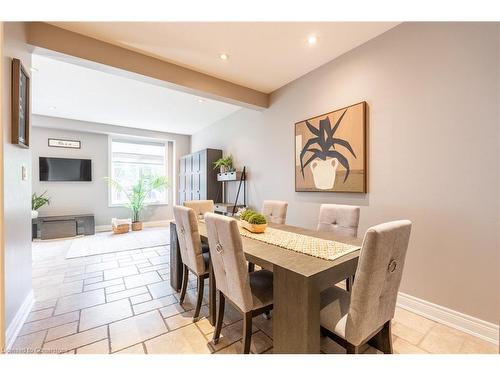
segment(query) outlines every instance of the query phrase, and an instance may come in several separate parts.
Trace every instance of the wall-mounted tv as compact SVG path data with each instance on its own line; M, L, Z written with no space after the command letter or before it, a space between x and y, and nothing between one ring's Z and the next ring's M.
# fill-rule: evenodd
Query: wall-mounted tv
M92 181L91 166L91 160L87 159L75 159L63 158L43 157L39 157L39 177L40 181Z

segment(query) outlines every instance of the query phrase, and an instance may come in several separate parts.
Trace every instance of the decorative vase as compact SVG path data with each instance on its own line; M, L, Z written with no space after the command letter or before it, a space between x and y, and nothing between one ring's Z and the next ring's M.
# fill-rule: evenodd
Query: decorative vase
M132 230L134 231L138 231L142 230L143 226L143 223L139 221L137 222L132 222Z
M32 209L31 214L32 219L34 219L38 218L39 213L37 212L39 211L33 210Z
M336 173L339 163L337 159L329 158L325 160L314 160L310 165L311 170L313 175L314 184L317 189L326 190L332 190L335 182Z

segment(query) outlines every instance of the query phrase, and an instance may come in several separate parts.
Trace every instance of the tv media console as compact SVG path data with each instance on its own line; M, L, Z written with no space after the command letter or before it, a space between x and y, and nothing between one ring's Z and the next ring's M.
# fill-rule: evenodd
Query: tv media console
M94 215L86 214L80 215L69 215L57 216L39 217L35 219L32 219L32 239L38 238L43 240L69 237L73 237L79 235L91 235L95 234L95 226Z

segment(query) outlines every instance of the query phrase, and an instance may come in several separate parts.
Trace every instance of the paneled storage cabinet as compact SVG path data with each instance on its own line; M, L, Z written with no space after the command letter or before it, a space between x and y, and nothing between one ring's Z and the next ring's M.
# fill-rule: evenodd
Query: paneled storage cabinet
M222 157L222 150L210 149L204 150L181 157L179 163L179 204L182 205L184 201L195 200L204 200L209 199L217 201L217 195L219 191L219 184L217 181L217 176L218 170L214 170L213 163Z

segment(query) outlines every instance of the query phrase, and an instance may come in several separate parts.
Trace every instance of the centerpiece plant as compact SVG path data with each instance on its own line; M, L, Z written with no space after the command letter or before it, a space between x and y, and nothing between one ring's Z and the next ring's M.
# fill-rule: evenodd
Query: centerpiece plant
M123 192L126 196L128 201L126 205L131 211L132 215L132 230L142 230L142 223L140 220L141 213L145 207L147 198L152 191L160 191L168 187L168 179L164 176L152 176L150 177L142 177L132 186L131 190L128 190L117 181L109 177L104 177L108 184L119 191Z
M254 233L260 233L264 232L267 226L267 221L265 216L257 212L250 209L246 209L241 212L240 216L241 222L242 227Z

